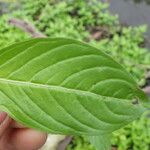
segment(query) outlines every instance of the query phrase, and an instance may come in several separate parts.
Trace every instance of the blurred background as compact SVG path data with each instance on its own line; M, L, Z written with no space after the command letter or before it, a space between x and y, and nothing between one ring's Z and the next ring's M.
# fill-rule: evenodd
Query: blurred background
M150 0L33 0L0 0L0 48L1 48L16 42L22 41L29 38L46 37L66 37L73 38L84 41L104 51L109 54L124 66L133 76L143 90L150 94ZM124 128L119 130L114 133L111 141L112 145L112 150L150 150L150 111L144 114L141 118L128 125ZM44 150L95 150L89 143L85 136L69 136L49 135L46 145L41 149Z

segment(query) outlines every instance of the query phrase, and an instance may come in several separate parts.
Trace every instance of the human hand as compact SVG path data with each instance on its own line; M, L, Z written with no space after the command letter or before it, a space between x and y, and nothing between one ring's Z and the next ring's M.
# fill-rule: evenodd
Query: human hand
M0 150L37 150L44 145L44 144L46 140L47 136L46 134L39 131L36 131L32 129L26 128L20 124L19 124L12 119L4 112L0 112Z

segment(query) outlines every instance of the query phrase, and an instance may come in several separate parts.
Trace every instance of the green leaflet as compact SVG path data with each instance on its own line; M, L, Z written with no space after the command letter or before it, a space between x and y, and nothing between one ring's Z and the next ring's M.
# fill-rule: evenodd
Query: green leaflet
M59 38L49 39L51 38L44 38L42 39L34 39L16 44L10 46L0 50L0 108L6 111L16 120L26 125L27 126L51 133L80 135L84 134L90 136L94 136L108 134L124 126L139 117L145 110L144 106L148 101L148 100L144 93L140 90L130 74L126 72L124 68L115 61L109 56L97 49L88 45L74 40Z

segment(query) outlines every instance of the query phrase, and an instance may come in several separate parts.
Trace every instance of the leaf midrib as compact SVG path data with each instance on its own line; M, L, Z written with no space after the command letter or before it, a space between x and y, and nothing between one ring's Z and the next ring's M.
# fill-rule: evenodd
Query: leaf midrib
M24 85L30 86L28 85L35 87L50 89L55 89L63 91L73 92L77 93L86 94L91 96L104 98L103 101L110 101L106 98L114 98L120 100L127 100L125 101L129 103L129 100L127 99L120 99L115 97L105 96L91 92L92 91L88 91L77 89L69 88L57 85L51 85L39 83L32 82L26 81L17 80L13 80L2 78L0 78L0 83L3 82L3 83L7 83L15 85L21 85L19 86Z

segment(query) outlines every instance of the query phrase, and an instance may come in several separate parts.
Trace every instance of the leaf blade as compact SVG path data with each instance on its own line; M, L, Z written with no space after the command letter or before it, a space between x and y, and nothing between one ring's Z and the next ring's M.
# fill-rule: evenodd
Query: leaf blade
M27 126L53 133L70 134L77 134L96 135L109 133L129 123L141 115L145 110L141 103L146 100L145 95L138 88L135 82L129 74L116 62L110 57L101 51L88 45L74 40L63 39L36 39L11 46L2 50L4 52L0 56L0 102L0 107L4 109L14 118ZM139 98L141 102L137 105L133 105L132 102L133 98ZM39 113L39 117L35 115Z

